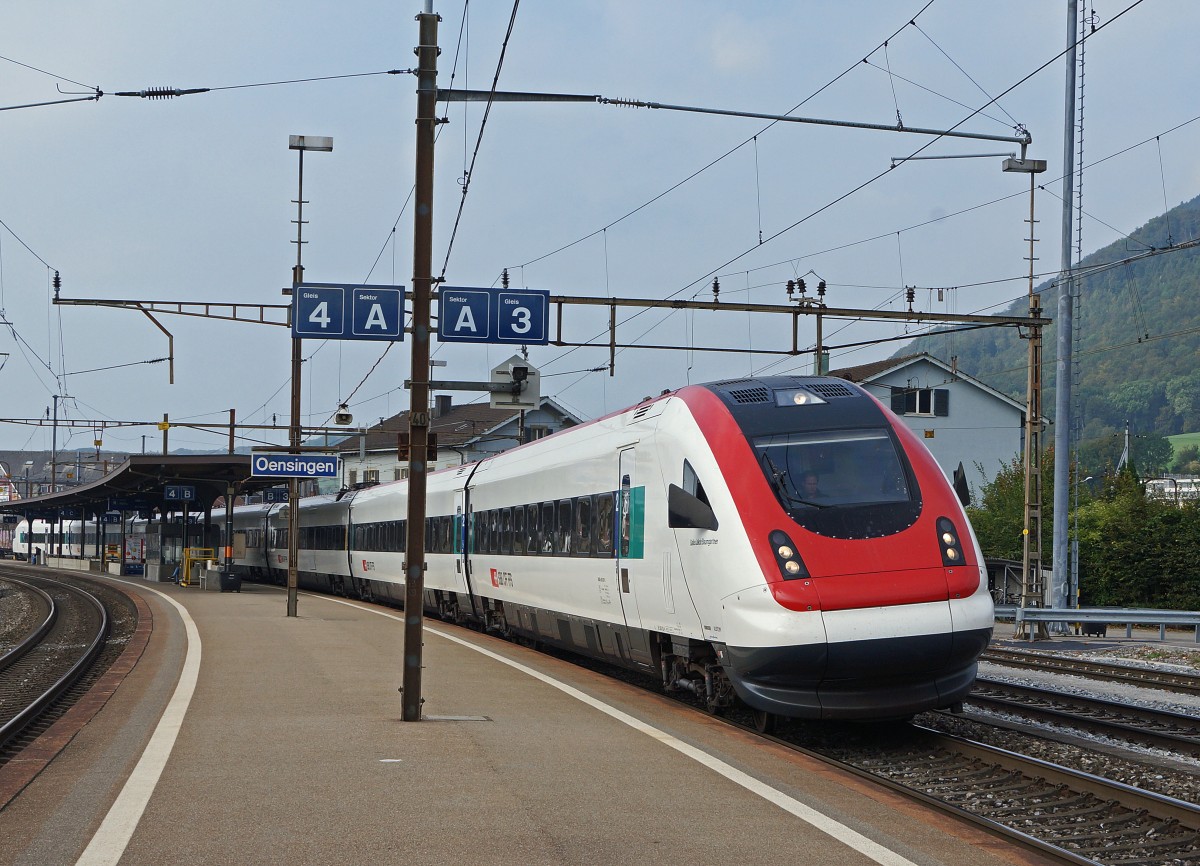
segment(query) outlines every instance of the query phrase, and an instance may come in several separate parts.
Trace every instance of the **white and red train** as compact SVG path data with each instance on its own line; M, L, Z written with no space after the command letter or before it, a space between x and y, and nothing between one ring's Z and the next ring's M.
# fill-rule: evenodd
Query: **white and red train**
M487 459L428 476L425 607L445 619L476 622L499 633L554 645L661 675L666 688L694 690L716 711L740 698L765 722L775 716L815 718L890 718L953 705L965 698L974 681L978 657L990 640L994 613L981 555L961 502L925 446L878 401L856 385L826 377L774 377L687 387ZM298 574L303 587L402 602L407 483L403 481L301 501ZM234 509L234 564L244 574L281 580L288 570L287 506L256 506Z
M851 382L826 377L774 377L691 386L472 464L432 473L427 484L425 607L432 614L659 674L668 689L689 689L716 711L741 698L766 726L776 716L815 718L890 718L957 704L974 683L977 658L990 640L994 613L982 558L961 502L925 446L877 400ZM300 501L298 575L303 587L365 598L403 602L408 483L402 481ZM255 505L233 510L233 568L244 576L284 581L288 570L287 506ZM36 520L32 537L20 525L13 549L20 556L46 543L48 528ZM126 543L157 556L155 531L134 520ZM76 520L60 530L65 554L93 541ZM224 516L218 508L206 546L220 548Z

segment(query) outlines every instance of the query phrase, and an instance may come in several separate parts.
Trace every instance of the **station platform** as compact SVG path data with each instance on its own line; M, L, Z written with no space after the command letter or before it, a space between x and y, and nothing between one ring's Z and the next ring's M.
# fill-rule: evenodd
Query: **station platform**
M172 585L106 578L140 599L153 627L143 629L144 648L105 704L54 759L0 811L0 863L7 864L323 864L686 864L961 864L1044 863L1043 859L852 776L725 726L718 721L555 658L480 634L427 620L424 647L424 719L401 722L403 612L302 592L296 617L287 617L283 590L247 582L240 593L215 593Z

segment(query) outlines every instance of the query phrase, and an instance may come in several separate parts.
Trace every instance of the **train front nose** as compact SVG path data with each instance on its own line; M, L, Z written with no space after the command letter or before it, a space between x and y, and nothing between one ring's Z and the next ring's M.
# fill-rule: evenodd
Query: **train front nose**
M749 592L726 598L726 644L722 653L723 664L741 698L752 707L787 716L829 719L901 717L955 703L965 697L974 682L977 658L990 640L992 619L982 605L959 600L828 611L788 611Z

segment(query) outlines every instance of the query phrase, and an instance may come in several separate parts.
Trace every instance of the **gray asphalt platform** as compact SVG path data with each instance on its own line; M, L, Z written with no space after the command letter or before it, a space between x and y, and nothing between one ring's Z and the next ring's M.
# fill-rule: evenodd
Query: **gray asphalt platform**
M132 585L153 611L154 628L140 660L106 705L53 762L0 813L0 863L43 866L69 863L172 864L683 864L958 864L1041 863L1041 859L854 777L730 729L715 720L570 664L493 638L427 620L423 670L424 719L401 722L402 612L302 593L296 618L286 617L286 595L277 588L245 583L241 593L213 593L167 584ZM170 733L177 733L158 777L145 782L145 767ZM191 672L196 686L184 713L177 709ZM128 844L110 831L119 818L128 825ZM142 812L127 813L138 792L149 795Z

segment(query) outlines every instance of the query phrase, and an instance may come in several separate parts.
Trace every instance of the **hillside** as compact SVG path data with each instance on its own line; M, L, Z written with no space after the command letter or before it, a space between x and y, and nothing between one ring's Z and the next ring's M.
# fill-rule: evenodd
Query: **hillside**
M1152 433L1164 436L1200 429L1200 296L1200 248L1170 252L1103 270L1082 279L1076 317L1082 335L1074 353L1080 382L1078 392L1083 441L1108 438L1128 421L1136 434ZM960 369L1020 399L1024 399L1027 345L1012 329L990 329L949 335L932 334L907 344L896 356L925 351L947 361L956 354ZM1199 196L1146 223L1127 238L1083 258L1082 267L1123 261L1153 248L1161 249L1200 237L1200 200ZM1057 328L1052 325L1045 333L1043 382L1045 414L1053 416ZM1046 316L1056 316L1058 293L1049 280L1038 287ZM1007 315L1026 314L1028 304L1023 298L1008 309Z

